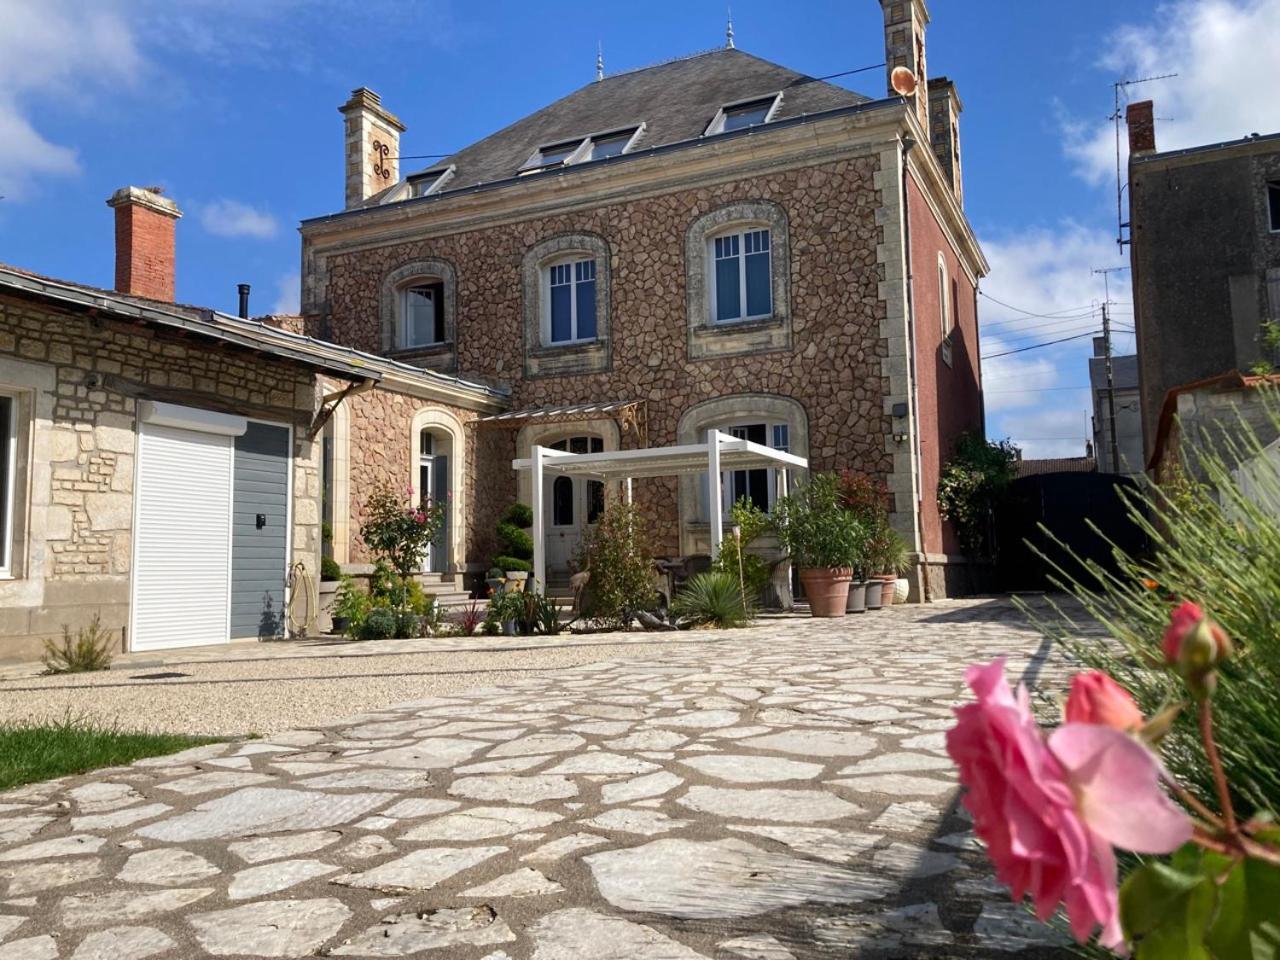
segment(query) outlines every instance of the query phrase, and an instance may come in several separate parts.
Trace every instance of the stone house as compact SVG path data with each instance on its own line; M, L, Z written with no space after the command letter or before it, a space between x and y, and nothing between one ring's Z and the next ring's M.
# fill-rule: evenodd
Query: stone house
M1280 365L1280 355L1263 337L1268 324L1280 322L1280 133L1252 135L1238 140L1159 152L1151 100L1128 105L1130 254L1145 460L1154 459L1161 417L1172 389L1236 372Z
M334 557L352 566L366 561L357 538L361 492L376 480L409 481L423 494L453 496L449 530L430 567L446 574L483 571L494 553L494 522L507 504L530 493L510 465L537 444L584 452L696 442L712 427L799 454L818 470L851 468L882 479L893 497L893 521L915 554L914 595L939 597L964 588L968 566L934 502L939 471L960 431L983 429L975 293L987 266L963 208L958 124L961 104L951 81L926 76L924 0L882 0L887 69L905 67L916 81L911 95L863 96L729 47L598 80L422 171L400 177L400 138L406 126L364 87L343 104L347 209L302 223L302 318L305 333L407 364L509 389L511 409L498 415L459 400L431 404L377 388L350 397L331 420L332 460L344 466L326 474L326 503L335 528ZM707 552L706 494L695 479L643 481L634 493L666 555ZM562 576L609 492L591 481L559 477L548 489L548 568ZM745 496L768 509L778 479L762 469L724 475L725 504Z
M289 627L289 603L320 570L323 428L340 392L385 384L385 397L416 396L429 403L454 399L486 412L506 408L501 394L451 377L314 340L270 325L173 302L176 204L152 189L124 188L110 199L116 218L116 291L56 280L0 264L0 660L38 657L44 641L87 626L95 615L124 651L183 646L283 634Z

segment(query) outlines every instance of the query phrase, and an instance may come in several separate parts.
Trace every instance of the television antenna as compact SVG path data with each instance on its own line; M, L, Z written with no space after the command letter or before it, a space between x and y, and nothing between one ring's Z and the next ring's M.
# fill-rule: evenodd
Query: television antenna
M1122 252L1124 247L1128 242L1123 237L1123 229L1130 225L1124 221L1122 199L1125 184L1122 180L1120 123L1122 117L1121 108L1121 92L1132 86L1177 77L1177 73L1164 74L1118 81L1113 84L1114 100L1114 111L1109 119L1113 120L1115 131L1116 180L1117 224L1117 243Z

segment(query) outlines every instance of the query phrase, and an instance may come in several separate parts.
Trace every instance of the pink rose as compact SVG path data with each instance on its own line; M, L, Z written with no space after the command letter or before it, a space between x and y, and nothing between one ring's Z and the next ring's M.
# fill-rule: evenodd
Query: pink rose
M1178 666L1191 673L1204 673L1220 660L1230 656L1234 652L1230 639L1220 625L1208 618L1198 605L1186 600L1171 612L1169 623L1163 635L1162 650L1167 663Z
M425 513L421 511L417 511L414 515L415 522L420 523L424 523L426 518Z
M1122 731L1134 731L1144 724L1143 716L1130 694L1109 676L1101 671L1094 670L1076 674L1073 678L1065 709L1065 718L1070 723L1083 723L1100 724Z
M991 664L970 666L965 679L979 699L956 710L958 724L947 733L947 748L967 789L963 802L974 818L975 833L985 842L999 880L1010 888L1015 900L1031 895L1039 918L1046 920L1064 903L1075 937L1083 943L1100 927L1099 941L1106 947L1124 947L1118 912L1116 864L1112 844L1139 852L1168 852L1189 839L1192 827L1184 814L1159 790L1159 762L1137 740L1104 725L1067 723L1046 742L1030 711L1027 690L1020 684L1015 698L1004 676L1004 660L999 658Z

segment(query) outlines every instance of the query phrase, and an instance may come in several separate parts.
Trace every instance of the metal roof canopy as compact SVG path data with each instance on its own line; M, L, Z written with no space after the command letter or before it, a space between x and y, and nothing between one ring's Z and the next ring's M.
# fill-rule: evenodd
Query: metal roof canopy
M787 470L808 468L808 459L728 435L713 429L708 432L707 443L577 454L534 445L531 457L513 460L513 469L532 471L532 496L534 559L534 579L540 585L545 585L545 530L544 477L548 474L604 481L624 481L627 503L631 500L631 480L637 478L698 474L707 474L712 556L718 555L723 536L722 491L719 477L722 471L730 471L773 468L781 471L781 492L785 494Z

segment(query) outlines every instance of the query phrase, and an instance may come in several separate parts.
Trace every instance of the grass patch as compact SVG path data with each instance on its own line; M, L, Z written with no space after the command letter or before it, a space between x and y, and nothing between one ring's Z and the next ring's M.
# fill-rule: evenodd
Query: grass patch
M68 715L55 721L0 724L0 790L110 766L126 764L138 759L178 752L196 746L217 742L217 738L199 738L175 734L147 733L124 730L116 725L105 726L85 718Z

